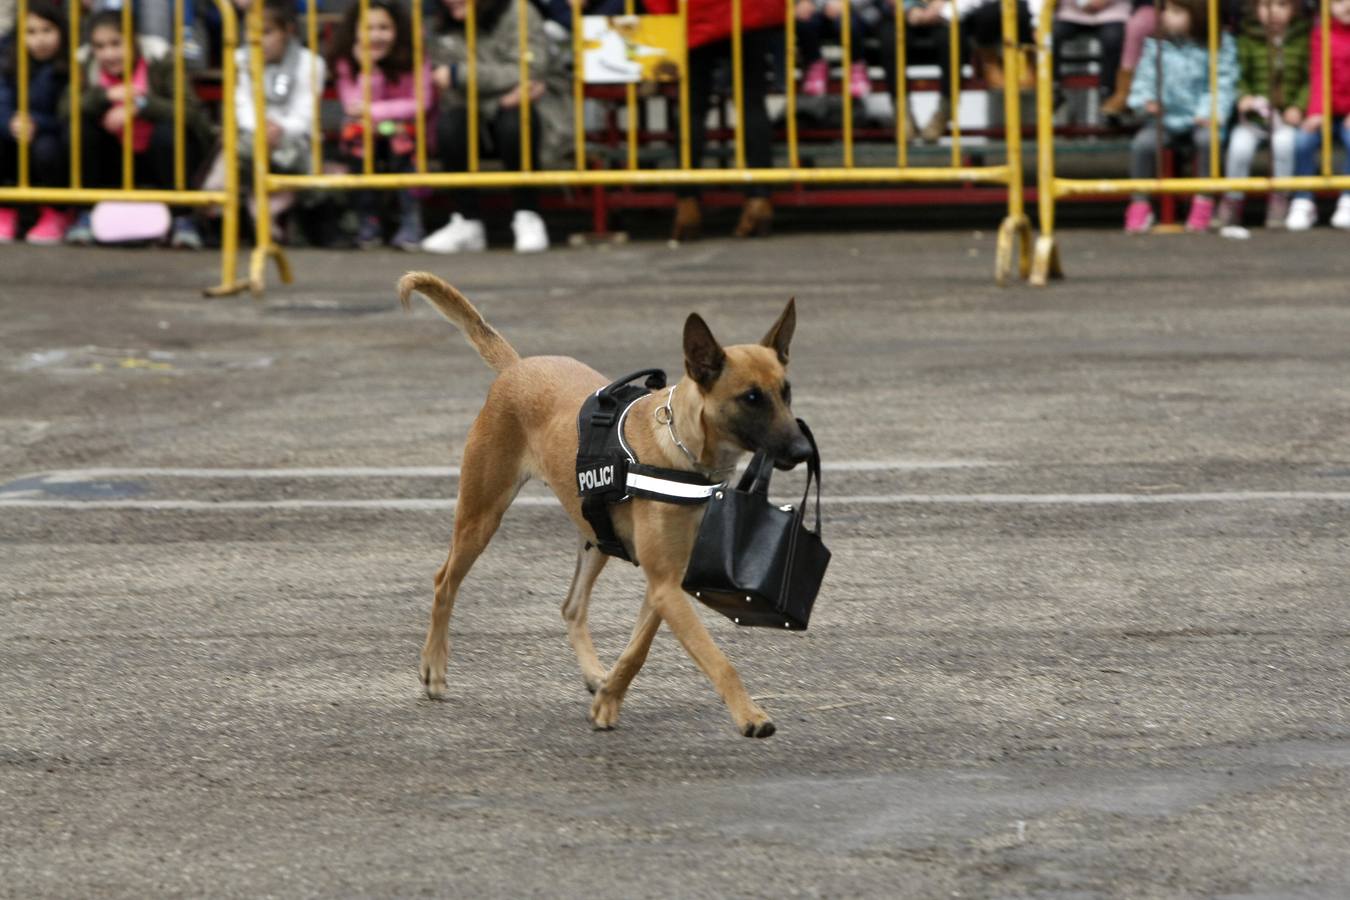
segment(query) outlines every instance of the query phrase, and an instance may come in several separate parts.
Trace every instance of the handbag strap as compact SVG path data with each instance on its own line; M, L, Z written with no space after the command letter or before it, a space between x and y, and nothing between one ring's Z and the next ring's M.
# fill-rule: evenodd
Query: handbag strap
M820 496L821 466L818 448L812 432L804 421L799 418L797 423L803 434L807 439L811 447L811 455L807 461L808 471L808 476L800 509L804 516L806 505L809 499L812 480L814 480L816 488L815 533L819 536L821 529Z
M753 456L737 485L736 491L747 493L757 493L767 495L773 467L772 460L765 451L758 451Z

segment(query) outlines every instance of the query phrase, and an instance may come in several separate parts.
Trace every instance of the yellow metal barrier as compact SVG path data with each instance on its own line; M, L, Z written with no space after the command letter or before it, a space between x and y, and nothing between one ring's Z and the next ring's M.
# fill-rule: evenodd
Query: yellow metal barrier
M625 94L627 118L627 166L614 169L589 169L584 131L580 4L572 4L574 169L540 170L532 158L526 0L518 0L522 171L480 172L476 3L467 3L465 24L468 161L466 172L427 172L424 122L416 127L417 170L404 174L372 173L370 106L370 61L365 22L371 0L358 0L360 7L365 156L361 173L325 174L319 165L318 139L314 141L315 164L310 174L272 174L262 129L255 130L254 167L258 242L251 259L249 284L256 294L263 290L267 259L275 260L283 283L292 279L284 252L272 242L268 198L271 192L314 189L347 190L430 188L521 188L615 186L684 186L718 184L938 184L985 183L1007 187L1007 215L1000 226L995 278L1005 284L1015 269L1025 279L1031 270L1031 228L1024 210L1021 104L1019 91L1022 54L1017 45L1017 0L1001 0L1003 47L1006 160L1002 165L964 166L959 125L952 125L952 164L948 167L908 167L903 6L897 3L896 166L861 167L854 164L854 132L847 78L843 87L843 166L801 168L797 141L797 97L792 75L795 68L795 2L784 0L789 80L787 92L788 166L783 168L748 168L746 164L741 0L732 0L732 81L736 116L734 168L690 169L688 61L677 91L680 114L678 168L638 169L636 90L631 84ZM246 30L255 107L263 110L262 4L256 0L249 8ZM959 111L961 67L956 23L951 24L953 119ZM423 20L416 8L411 22L417 85L421 84ZM842 38L845 67L852 61L849 3L845 0ZM691 0L678 0L681 31L686 34ZM319 52L312 11L307 35L311 52ZM424 113L428 106L418 87L418 106ZM314 134L319 135L316 107Z
M192 190L186 187L185 91L189 89L181 52L175 53L173 102L174 116L174 185L172 189L136 189L134 181L134 160L132 134L136 115L135 104L124 103L121 163L121 188L89 188L82 186L82 121L79 41L82 6L81 0L70 0L68 5L69 33L70 178L68 187L32 186L29 157L31 133L18 140L18 174L16 187L0 187L0 203L86 204L112 200L149 202L188 206L219 206L222 210L221 284L204 291L209 297L234 293L249 285L236 279L238 244L238 180L235 111L232 102L236 76L234 52L238 39L234 7L230 0L214 0L221 18L224 53L222 76L223 105L221 147L226 161L224 189L216 191ZM29 77L28 54L23 42L28 0L17 0L17 112L26 119L29 109ZM128 98L132 95L133 55L136 40L129 2L123 4L121 18L123 57L123 91ZM174 23L177 48L183 46L183 0L174 0Z
M1051 78L1054 51L1051 30L1056 0L1044 0L1036 34L1037 55L1037 185L1040 234L1035 243L1030 282L1039 287L1064 276L1055 225L1056 201L1071 197L1110 197L1141 193L1155 195L1176 195L1239 191L1245 193L1266 193L1280 191L1350 190L1350 175L1332 175L1330 26L1330 0L1319 0L1322 41L1319 62L1324 109L1321 124L1321 175L1227 178L1219 175L1220 133L1221 113L1226 116L1228 111L1219 109L1218 60L1220 51L1219 0L1208 0L1208 83L1210 99L1209 135L1210 177L1071 179L1056 176L1053 124L1054 106Z

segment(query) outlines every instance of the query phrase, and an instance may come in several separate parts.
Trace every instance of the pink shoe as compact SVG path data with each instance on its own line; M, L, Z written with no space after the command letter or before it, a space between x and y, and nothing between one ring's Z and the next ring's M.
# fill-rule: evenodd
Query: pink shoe
M1125 232L1132 235L1145 234L1151 229L1155 221L1151 204L1146 200L1134 200L1128 205L1125 216Z
M869 95L871 91L871 86L866 64L860 61L852 64L850 71L850 94L857 99L861 99Z
M42 207L38 221L29 231L26 236L26 242L33 245L55 245L63 242L70 220L68 215L51 207Z
M0 244L8 244L13 242L16 236L18 223L18 211L13 208L0 208Z
M826 92L828 84L828 63L823 59L819 59L809 65L804 76L802 86L802 93L806 96L823 96Z
M1214 202L1211 197L1197 196L1192 201L1185 227L1187 232L1203 233L1209 230L1214 214Z

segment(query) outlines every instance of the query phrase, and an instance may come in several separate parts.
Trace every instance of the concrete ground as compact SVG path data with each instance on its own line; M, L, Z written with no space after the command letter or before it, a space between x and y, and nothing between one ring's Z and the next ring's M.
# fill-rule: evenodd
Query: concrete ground
M993 232L797 235L751 243L641 244L520 258L498 252L461 259L353 252L297 254L298 283L257 301L197 299L217 263L210 255L0 247L0 896L44 896L1131 897L1350 897L1350 579L1345 562L1350 536L1350 254L1345 235L1325 230L1232 243L1197 236L1132 240L1101 231L1065 235L1067 281L1048 290L992 287ZM726 342L757 340L792 294L800 305L792 368L797 411L815 427L826 463L824 534L835 558L806 634L740 629L706 609L704 619L779 728L769 741L740 738L709 684L664 629L613 733L595 733L557 609L572 572L573 534L543 490L529 487L467 582L455 615L446 702L421 699L416 669L432 582L450 533L458 453L491 375L459 335L424 306L402 315L392 285L406 267L429 267L460 285L522 353L574 354L613 375L656 364L678 372L683 316L697 309ZM635 570L615 562L603 574L592 611L596 640L607 660L626 642L642 587ZM783 497L800 489L796 474L778 477Z

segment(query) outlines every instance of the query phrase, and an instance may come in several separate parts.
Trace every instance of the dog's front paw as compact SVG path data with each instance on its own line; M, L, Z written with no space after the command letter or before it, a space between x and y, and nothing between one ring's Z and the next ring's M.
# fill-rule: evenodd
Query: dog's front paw
M744 737L762 738L766 738L774 734L776 729L772 721L766 721L759 723L749 723L742 728L742 733Z
M611 730L616 726L619 714L620 699L608 693L602 685L597 691L589 712L589 719L594 730Z
M446 684L445 676L446 664L444 660L438 661L430 659L428 653L424 650L420 664L420 679L426 695L429 699L438 700L443 698Z
M765 712L756 706L751 716L745 721L740 724L741 734L746 737L759 738L766 738L774 734L776 729L773 723Z

